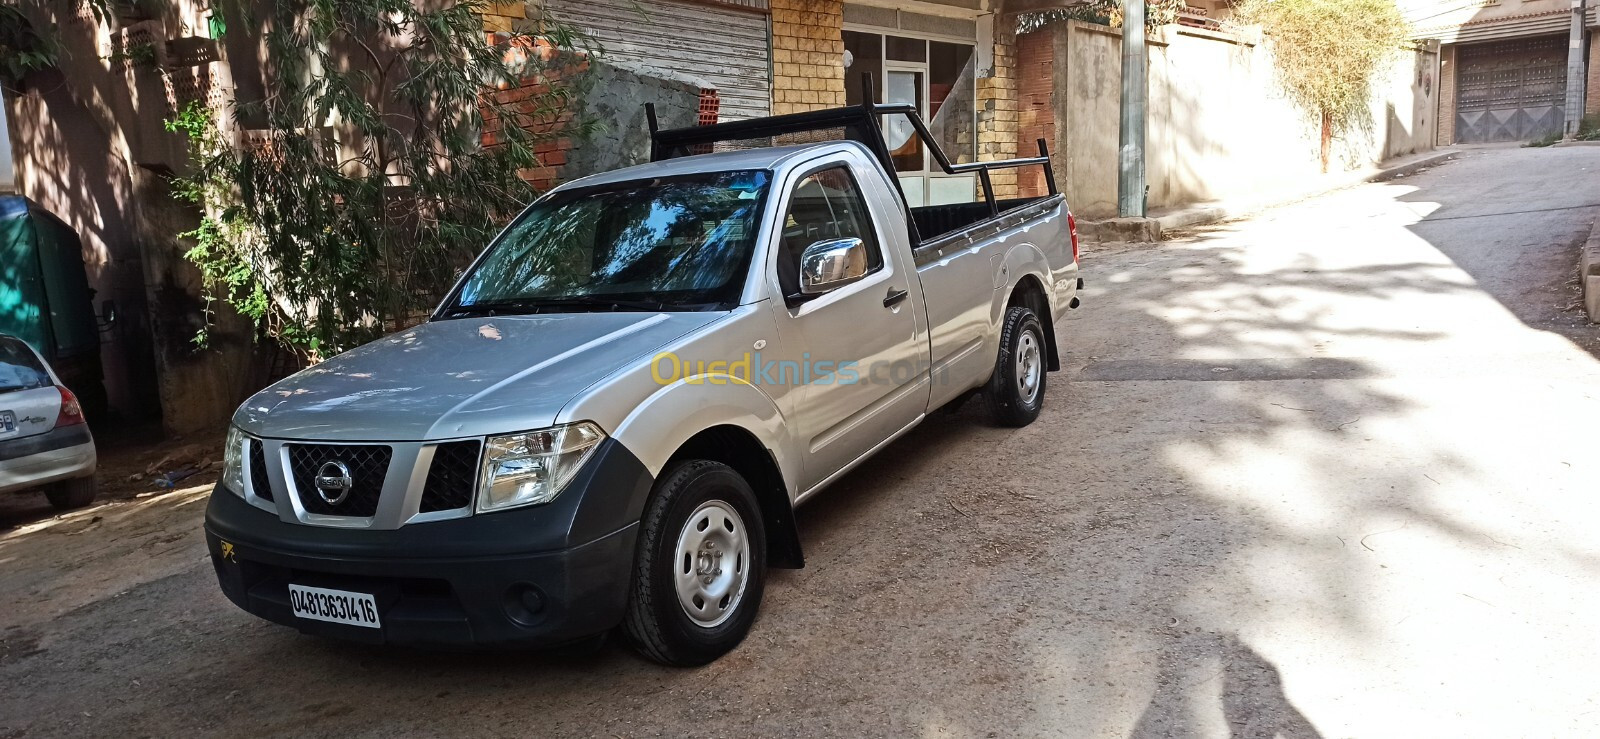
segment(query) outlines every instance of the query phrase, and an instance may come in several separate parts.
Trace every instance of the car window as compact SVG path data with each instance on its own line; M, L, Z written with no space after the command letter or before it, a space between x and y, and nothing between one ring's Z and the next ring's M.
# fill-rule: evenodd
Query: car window
M11 337L0 336L0 392L11 392L48 386L52 384L47 372L35 353L21 340Z
M868 212L858 186L846 168L841 166L818 171L805 177L795 189L783 220L777 258L777 269L780 285L785 295L799 294L798 278L800 258L805 248L817 241L853 237L862 239L868 253L868 274L881 269L883 262L879 244Z

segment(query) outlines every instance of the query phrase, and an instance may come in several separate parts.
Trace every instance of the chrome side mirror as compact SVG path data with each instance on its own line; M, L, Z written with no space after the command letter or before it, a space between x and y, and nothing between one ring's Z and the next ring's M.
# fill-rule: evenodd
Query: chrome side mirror
M857 281L866 276L868 269L868 255L864 242L860 238L850 237L815 242L803 250L800 262L800 291L802 295L811 296L824 294Z

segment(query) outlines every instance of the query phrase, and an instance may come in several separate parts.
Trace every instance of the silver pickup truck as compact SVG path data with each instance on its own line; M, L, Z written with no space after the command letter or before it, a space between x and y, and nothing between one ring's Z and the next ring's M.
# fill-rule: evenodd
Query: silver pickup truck
M1000 162L951 165L909 107L869 105L684 129L652 131L652 163L573 181L538 199L478 258L427 322L317 364L257 393L238 409L228 436L224 474L209 502L204 531L225 596L252 614L311 633L378 643L434 645L590 643L619 628L643 655L674 666L709 663L741 642L756 618L768 567L801 567L803 560L793 509L942 407L981 393L999 424L1023 426L1040 414L1048 371L1059 367L1055 320L1078 303L1077 244L1072 217L1049 176L1049 154ZM907 208L880 120L902 115L946 173L973 173L979 195L971 203ZM1050 196L997 201L989 184L994 168L1044 165ZM804 145L770 145L805 138L834 140Z

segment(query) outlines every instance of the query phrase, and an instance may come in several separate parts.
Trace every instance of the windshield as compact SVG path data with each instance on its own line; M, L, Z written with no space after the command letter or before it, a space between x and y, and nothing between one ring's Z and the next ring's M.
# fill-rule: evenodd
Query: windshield
M51 381L44 367L32 350L20 340L12 337L0 336L0 393L32 389L52 385Z
M573 190L534 205L517 220L465 280L445 316L580 310L701 310L730 308L737 302L751 258L770 177L767 171L734 171L619 183Z

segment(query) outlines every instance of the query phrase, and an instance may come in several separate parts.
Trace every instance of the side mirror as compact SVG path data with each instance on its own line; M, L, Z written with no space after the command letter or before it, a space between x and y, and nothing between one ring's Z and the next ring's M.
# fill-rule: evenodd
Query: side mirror
M117 307L115 301L110 299L105 299L101 304L99 320L101 330L107 329L115 325L117 320Z
M824 294L855 282L866 276L868 269L868 255L864 242L860 238L849 237L815 242L803 250L800 262L800 293L805 296L814 296Z

